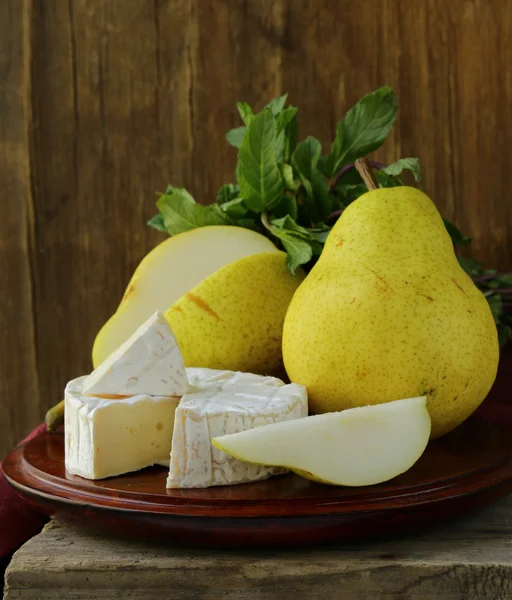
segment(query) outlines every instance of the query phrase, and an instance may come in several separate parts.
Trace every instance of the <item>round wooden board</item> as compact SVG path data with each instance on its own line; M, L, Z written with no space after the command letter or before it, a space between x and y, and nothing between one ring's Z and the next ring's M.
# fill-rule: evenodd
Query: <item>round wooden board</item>
M165 490L167 470L155 467L134 474L93 482L65 473L63 434L45 434L16 449L4 462L4 473L11 485L23 495L60 519L85 529L126 534L133 537L191 543L252 547L324 542L389 533L401 533L415 526L429 525L433 521L459 515L484 505L512 488L512 442L506 432L476 417L450 435L431 444L419 462L407 473L385 484L363 488L338 488L314 483L291 474L252 484L193 490Z
M385 484L361 488L343 488L314 483L291 474L256 483L203 489L165 490L166 468L154 467L132 474L94 482L67 474L64 465L64 439L62 433L44 434L17 448L4 460L3 469L7 480L19 493L61 520L87 530L166 542L231 547L269 547L314 544L391 534L396 535L464 514L481 507L512 490L512 437L509 429L501 426L508 419L509 375L512 361L501 362L499 377L483 410L447 436L430 443L424 455L407 473ZM502 401L505 417L488 408L499 406Z

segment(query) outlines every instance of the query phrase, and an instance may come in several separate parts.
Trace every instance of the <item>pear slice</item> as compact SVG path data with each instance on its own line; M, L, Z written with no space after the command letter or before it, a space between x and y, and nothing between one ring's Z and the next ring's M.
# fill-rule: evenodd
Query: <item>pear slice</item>
M354 486L374 485L391 479L408 470L422 455L427 445L431 429L431 421L426 405L426 397L422 396L371 406L360 407L338 412L322 414L258 427L238 433L213 438L212 442L215 447L243 461L270 466L285 467L308 479L335 485Z
M93 365L96 369L103 361L123 343L156 311L165 311L181 297L210 275L229 263L251 255L266 252L279 252L275 245L265 236L245 228L230 226L207 226L182 233L163 242L146 255L137 268L128 286L116 312L106 323L96 337L93 348Z

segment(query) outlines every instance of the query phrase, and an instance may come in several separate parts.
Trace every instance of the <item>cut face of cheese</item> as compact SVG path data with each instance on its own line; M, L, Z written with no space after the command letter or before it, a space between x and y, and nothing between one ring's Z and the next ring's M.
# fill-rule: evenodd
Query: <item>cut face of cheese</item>
M84 395L82 390L86 377L81 377L68 383L65 392L65 465L68 472L89 479L99 479L124 474L157 464L168 465L175 411L180 398L169 396L136 395L123 399L111 399Z
M245 463L215 448L210 441L212 437L238 432L267 424L305 417L308 413L306 388L296 384L285 385L281 380L270 381L266 377L267 384L258 384L258 375L231 373L231 376L212 373L193 373L189 371L190 379L196 385L201 377L206 389L183 397L175 413L175 417L169 476L167 482L167 488L201 488L219 485L226 485L261 480L287 471L281 468L269 467ZM210 384L208 389L205 380L209 377ZM224 388L216 387L212 379ZM238 383L233 383L233 376Z
M140 394L159 396L181 396L189 390L187 377L181 353L173 334L162 313L156 312L123 344L86 378L82 390L84 394L104 395L111 394L127 395Z

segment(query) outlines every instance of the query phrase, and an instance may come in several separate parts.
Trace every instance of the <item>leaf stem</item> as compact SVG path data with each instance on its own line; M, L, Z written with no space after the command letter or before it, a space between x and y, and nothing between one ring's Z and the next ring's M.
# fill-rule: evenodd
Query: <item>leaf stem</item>
M512 295L512 289L510 288L496 288L489 290L489 291L495 294L504 295L508 297L511 293Z
M512 272L507 272L503 273L495 273L477 277L472 280L476 283L482 283L491 280L495 279L499 279L500 277L512 275Z
M378 183L372 170L369 162L367 158L363 157L359 158L355 161L355 167L362 178L365 184L369 191L377 190L379 187Z
M343 214L344 209L338 209L329 214L325 219L325 223L333 218L341 216L342 212Z
M267 213L263 212L261 214L261 222L265 228L269 231L272 231L272 227L268 219Z

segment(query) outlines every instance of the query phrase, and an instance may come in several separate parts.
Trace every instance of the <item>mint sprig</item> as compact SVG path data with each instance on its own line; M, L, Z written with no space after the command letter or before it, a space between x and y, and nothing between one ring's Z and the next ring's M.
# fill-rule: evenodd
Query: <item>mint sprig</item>
M205 206L198 204L185 189L169 186L157 201L159 213L147 222L149 226L172 236L194 228L211 225L235 225L255 230L267 236L287 253L288 268L293 273L301 266L308 272L319 257L330 230L347 206L368 190L353 164L356 160L378 149L384 142L396 119L398 107L395 94L388 85L362 97L338 123L330 151L322 155L322 146L316 138L309 136L298 143L299 135L296 106L287 106L287 94L274 99L258 112L245 102L238 102L237 107L242 124L226 133L226 140L238 150L236 182L224 184L218 192L216 202ZM459 257L459 261L486 296L496 321L502 344L512 336L512 274L500 274L486 269L476 261ZM404 157L387 166L371 161L379 187L393 187L403 185L407 171L418 185L421 181L421 170L418 158ZM443 220L455 247L471 243L452 222Z
M396 96L390 86L385 86L362 98L358 103L347 112L345 117L338 123L335 137L330 154L321 161L321 166L323 173L330 178L345 165L378 149L386 138L395 121L398 110Z
M410 171L416 183L420 183L422 180L421 168L418 158L409 157L401 159L382 169L381 173L389 175L393 177L399 177L405 171Z
M285 184L278 166L277 155L277 140L278 134L276 118L269 108L265 108L262 112L252 118L249 124L240 148L238 160L238 179L240 187L240 195L249 209L261 213L270 210L278 205L285 191Z
M218 204L212 204L205 206L198 204L190 194L185 189L168 186L167 191L157 200L157 205L165 227L171 236L202 226L213 225L231 225L236 224L222 210Z
M318 168L318 163L321 153L321 145L318 140L310 136L297 146L292 156L292 165L299 177L304 191L302 199L305 206L304 210L313 222L321 222L332 212L333 202L333 198L329 192L329 188L325 179L320 172Z

